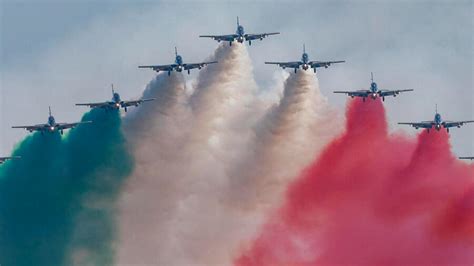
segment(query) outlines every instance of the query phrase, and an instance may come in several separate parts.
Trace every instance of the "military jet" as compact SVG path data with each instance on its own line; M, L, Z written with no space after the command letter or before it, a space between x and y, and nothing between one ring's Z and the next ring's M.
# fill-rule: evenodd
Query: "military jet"
M356 97L361 97L364 101L369 97L375 100L377 97L381 97L384 102L386 96L391 96L395 97L402 92L414 91L412 90L414 89L392 90L380 90L377 85L374 81L373 77L373 73L371 71L371 82L370 89L361 90L353 91L334 91L334 93L343 93L353 98Z
M284 69L287 68L293 68L295 73L296 73L299 68L301 67L305 71L311 68L313 69L314 73L316 73L316 69L321 67L328 68L331 64L338 63L342 63L346 61L309 61L309 56L306 52L305 49L305 45L303 45L303 53L300 61L286 62L265 62L265 64L273 64L278 65Z
M207 38L211 38L219 42L224 41L228 41L230 46L232 46L232 43L235 41L242 43L247 40L251 46L252 40L258 40L256 39L263 40L266 36L281 34L278 32L266 33L250 34L246 34L243 26L239 24L239 19L237 16L237 29L235 34L221 35L201 35L198 37Z
M0 157L0 164L4 163L6 160L18 159L22 158L19 156L13 156L9 157Z
M188 74L190 74L190 70L196 68L200 69L205 66L209 64L219 63L216 61L208 62L194 63L188 64L190 63L184 63L183 60L182 56L178 54L177 49L175 46L175 62L174 64L164 65L150 65L138 66L138 68L150 68L157 72L163 71L167 71L169 76L173 70L178 72L182 72L183 70L187 70Z
M63 135L65 129L75 128L74 127L80 124L83 124L92 123L92 121L87 121L72 123L56 123L56 121L51 112L51 108L49 106L49 115L48 120L46 124L41 124L29 126L14 126L11 128L21 128L25 129L30 132L37 131L41 132L43 135L45 131L51 133L56 132L60 132L61 135Z
M459 157L459 159L465 159L470 160L474 160L474 157Z
M439 131L442 129L440 128L445 128L449 134L449 130L451 127L455 127L459 128L465 124L468 123L473 123L474 121L474 120L458 121L443 121L441 116L438 112L436 106L436 113L433 121L410 122L402 122L397 124L404 125L409 125L415 128L416 129L423 128L427 129L427 130L429 134L430 130L434 127L435 130Z
M112 83L112 100L110 101L94 103L79 103L75 105L78 106L88 106L91 108L101 108L107 110L115 110L120 108L124 108L125 112L127 112L129 106L137 106L142 103L155 100L155 98L144 99L125 101L121 100L119 93L115 92L114 88Z

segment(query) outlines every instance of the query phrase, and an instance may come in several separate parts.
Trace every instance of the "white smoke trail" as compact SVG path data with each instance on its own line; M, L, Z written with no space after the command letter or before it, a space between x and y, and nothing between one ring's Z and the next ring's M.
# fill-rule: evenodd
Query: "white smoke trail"
M244 45L225 46L221 45L209 60L218 60L219 64L205 68L200 72L191 101L192 115L177 127L170 126L162 121L156 121L141 133L134 133L129 134L137 158L136 171L130 179L129 187L123 199L121 223L121 240L118 257L118 264L201 265L209 265L208 258L213 257L204 253L202 247L212 251L213 234L225 219L228 213L219 205L229 184L228 167L236 160L246 157L248 140L252 137L252 122L258 119L258 108L254 105L256 86L252 76L251 62ZM151 110L149 106L150 112L142 112L130 116L127 132L134 129L141 131L140 124L150 123L143 116L155 116L159 110ZM165 82L159 86L177 87ZM180 132L183 137L175 138ZM175 156L170 156L167 152L172 152Z
M253 136L252 128L260 113L256 100L255 94L257 88L252 75L252 65L245 45L238 44L233 46L221 45L210 59L219 61L218 67L202 70L195 85L195 93L190 100L193 112L193 127L186 153L191 156L192 163L189 165L188 186L180 201L179 208L175 213L173 226L166 231L175 238L175 246L170 248L162 262L169 265L225 265L231 262L231 253L236 231L247 234L247 219L225 205L231 182L229 173L236 162L250 155L249 144Z
M149 83L143 95L144 98L157 98L154 102L146 103L130 112L125 118L124 125L126 135L135 158L135 169L127 184L120 203L121 212L119 222L119 242L117 260L119 264L132 265L139 263L156 264L155 256L157 250L163 249L168 243L160 234L161 229L169 222L171 212L176 208L178 194L175 188L180 186L180 178L183 159L181 150L187 137L189 114L186 102L184 78L181 73L172 73L171 77L161 74Z
M159 77L149 85L145 95L162 99L159 103L142 107L127 117L126 131L134 148L136 159L136 168L122 201L121 232L118 259L118 265L150 264L155 265L229 265L237 254L240 244L251 237L259 226L266 209L259 207L276 204L287 182L315 156L337 129L337 120L327 101L321 94L315 76L304 72L289 76L284 85L284 94L280 102L265 112L256 96L257 88L253 78L251 61L244 45L237 44L232 46L221 45L208 60L219 60L218 65L211 65L200 72L188 105L179 104L185 101L184 82L175 75Z
M239 208L240 212L245 212L252 222L247 224L249 232L255 232L262 223L264 218L275 206L279 206L285 189L289 182L307 165L312 161L329 141L340 130L342 123L338 114L329 104L326 98L321 93L316 76L310 72L300 71L296 74L291 74L284 83L283 95L280 101L267 110L266 114L257 125L256 136L253 143L254 153L234 168L232 187L237 189L229 189L228 194L228 203L231 208ZM241 235L233 238L232 253L236 257L243 244L255 235ZM225 263L231 265L231 261Z
M322 95L316 75L309 71L299 71L295 74L291 74L285 82L283 96L279 103L270 108L257 129L256 157L253 162L256 166L250 176L255 182L254 187L258 202L273 205L275 199L279 199L282 191L290 180L298 174L322 149L328 142L342 127L342 119L329 104L327 98Z

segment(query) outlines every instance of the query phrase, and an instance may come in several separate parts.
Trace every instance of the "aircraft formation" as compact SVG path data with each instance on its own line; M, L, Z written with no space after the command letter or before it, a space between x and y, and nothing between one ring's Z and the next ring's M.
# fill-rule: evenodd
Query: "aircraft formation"
M371 81L369 89L365 89L350 91L334 91L334 93L345 94L352 98L357 97L361 98L364 102L369 98L373 100L380 98L385 102L385 97L391 96L395 97L401 93L406 92L415 91L412 89L402 89L390 90L380 89L374 80L373 73L371 73ZM277 65L284 69L288 68L293 69L295 74L300 69L306 71L311 68L315 74L318 68L327 68L333 64L345 63L345 60L329 61L311 61L304 45L303 46L303 52L300 61L278 62L265 62L265 64ZM137 68L142 68L151 69L157 72L167 72L169 77L172 71L180 72L187 71L190 75L190 70L198 68L199 70L208 65L218 63L218 61L203 62L195 63L185 63L182 56L178 54L177 47L175 47L175 58L174 63L161 65L141 65ZM245 32L244 28L240 23L237 16L237 28L235 34L215 35L200 35L201 38L211 38L219 42L223 41L228 42L231 47L234 41L241 43L247 42L250 46L253 40L262 40L268 36L281 34L277 32L249 34ZM155 98L132 100L125 101L121 99L120 94L115 91L112 83L112 98L110 101L87 103L77 103L76 106L87 106L92 109L97 108L103 109L107 111L112 110L118 110L122 107L126 113L129 107L137 106L143 103L155 100ZM410 122L399 122L400 125L409 125L417 129L421 128L426 129L428 134L432 128L439 132L444 127L449 134L450 128L455 127L459 128L465 124L470 123L474 123L474 120L454 121L443 120L436 107L434 119L430 121ZM25 129L30 132L36 131L41 132L41 134L58 132L63 136L64 130L73 128L80 124L85 124L92 123L92 121L86 121L71 123L57 123L49 106L49 115L47 123L27 126L14 126L11 128L20 128ZM20 155L11 157L0 157L0 165L7 160L20 159ZM467 159L474 160L474 157L459 157L459 159Z

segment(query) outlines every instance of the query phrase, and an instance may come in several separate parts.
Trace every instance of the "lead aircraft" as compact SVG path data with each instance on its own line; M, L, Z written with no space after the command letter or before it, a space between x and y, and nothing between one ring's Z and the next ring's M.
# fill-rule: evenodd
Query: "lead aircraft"
M236 32L235 34L219 35L201 35L198 37L205 38L211 38L219 42L224 41L230 42L229 43L229 45L232 46L232 43L235 41L242 43L247 40L250 46L252 44L252 40L263 40L266 36L281 34L278 32L265 33L251 34L245 33L244 27L243 26L239 24L239 17L237 17L237 27Z

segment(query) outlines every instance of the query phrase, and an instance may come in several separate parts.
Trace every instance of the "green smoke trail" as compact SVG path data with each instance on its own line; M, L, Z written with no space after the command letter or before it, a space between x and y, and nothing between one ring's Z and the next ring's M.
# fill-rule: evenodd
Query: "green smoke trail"
M114 233L114 202L126 177L132 170L133 162L126 149L125 140L121 131L121 120L118 111L93 110L84 115L82 121L93 121L92 124L80 125L62 139L59 134L34 134L26 138L16 149L14 154L22 156L21 160L10 161L0 168L0 265L69 265L83 262L95 265L105 265L113 263L113 253L112 244Z

